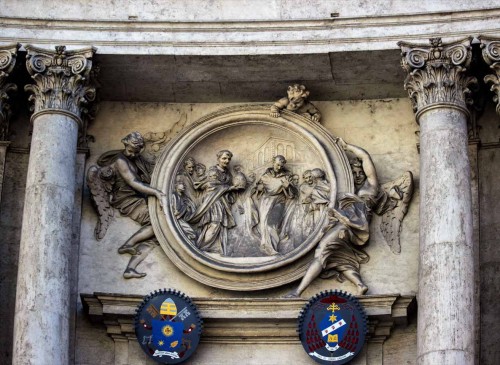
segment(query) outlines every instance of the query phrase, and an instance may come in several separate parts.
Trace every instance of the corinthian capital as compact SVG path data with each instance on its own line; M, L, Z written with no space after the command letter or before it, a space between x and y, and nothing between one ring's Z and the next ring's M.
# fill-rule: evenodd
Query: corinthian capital
M9 121L11 113L10 106L8 102L9 98L8 92L12 92L17 91L17 86L13 83L7 83L7 79L14 67L16 62L17 52L19 45L17 44L0 47L0 141L5 141L8 137Z
M484 82L491 85L490 90L495 93L493 100L497 103L496 107L496 111L500 116L500 38L487 38L483 36L480 36L481 45L483 58L490 67L494 72L494 74L490 74L484 77Z
M25 90L32 93L29 100L33 102L32 110L35 114L47 112L53 113L57 112L69 115L77 121L82 129L83 125L82 119L90 110L89 104L95 100L96 90L91 79L92 59L95 52L95 48L90 48L72 51L66 51L65 46L57 46L54 51L37 48L29 45L25 47L27 52L26 61L27 69L37 84L25 85Z
M404 82L404 87L408 92L418 119L422 112L431 108L442 107L452 107L457 108L469 115L467 105L472 103L470 86L477 84L476 78L468 76L466 72L471 60L471 38L447 44L443 44L440 38L432 38L429 45L421 45L399 42L398 46L402 49L402 58L401 65L408 74Z

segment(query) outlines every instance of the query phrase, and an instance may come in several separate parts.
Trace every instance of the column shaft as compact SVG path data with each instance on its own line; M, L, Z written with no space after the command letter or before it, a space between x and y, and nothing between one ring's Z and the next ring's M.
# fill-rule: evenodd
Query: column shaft
M475 360L475 283L471 177L468 149L467 119L471 88L478 81L466 73L472 58L471 38L446 44L439 38L432 38L429 45L399 43L402 51L402 67L408 73L405 83L420 126L420 249L417 345L417 364L422 365L473 365Z
M13 365L39 365L68 364L69 331L69 314L68 309L70 294L70 258L75 182L75 164L78 126L74 119L62 114L41 114L34 119L34 128L28 172L21 238L15 316Z
M468 154L467 117L463 112L453 108L440 108L424 112L420 118L421 157L420 188L420 246L418 332L418 364L474 364L474 333L475 323L473 240L472 242L472 208L470 184L470 168Z

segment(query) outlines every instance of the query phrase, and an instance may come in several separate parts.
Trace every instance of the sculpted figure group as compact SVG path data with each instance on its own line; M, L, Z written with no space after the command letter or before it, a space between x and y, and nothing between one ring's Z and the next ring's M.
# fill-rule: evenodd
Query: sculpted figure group
M314 257L298 287L287 296L292 297L298 296L318 277L334 277L340 281L348 280L356 286L358 294L364 294L369 289L360 276L360 266L370 258L362 249L370 239L370 222L374 212L382 217L381 229L393 253L399 253L399 230L413 192L412 174L408 172L391 182L380 186L372 159L364 149L347 143L339 138L336 143L350 156L355 192L338 194L335 206L331 201L331 187L328 177L321 168L312 168L299 175L288 170L286 158L281 155L274 156L271 165L258 175L241 165L230 166L234 154L228 150L221 150L216 155L216 164L208 168L191 157L186 158L175 177L170 197L149 184L154 163L142 155L145 143L140 133L134 131L122 139L124 150L106 152L97 161L98 166L90 166L86 179L100 218L94 231L98 241L104 237L115 209L140 224L141 228L117 249L120 254L127 254L131 257L123 274L125 278L140 278L146 275L137 271L137 267L158 244L151 225L147 203L147 196L157 197L163 209L169 209L188 242L201 251L226 257L269 256L282 255L299 248L308 237L317 237L317 246Z
M206 174L193 177L192 168L197 163L191 156L185 160L183 170L179 172L176 178L176 187L180 184L185 192L180 199L177 188L171 199L175 206L176 217L182 230L194 245L200 250L225 256L271 256L285 253L297 247L301 242L314 228L314 218L309 219L306 226L302 218L313 215L328 203L329 184L322 169L314 169L318 176L310 191L300 192L299 177L286 168L286 159L281 154L273 157L271 166L257 180L255 173L250 172L245 175L244 166L236 165L231 173L230 164L233 155L231 151L223 150L217 153L217 164L209 168ZM242 237L246 246L254 246L253 255L251 248L241 251ZM230 236L236 239L230 240Z

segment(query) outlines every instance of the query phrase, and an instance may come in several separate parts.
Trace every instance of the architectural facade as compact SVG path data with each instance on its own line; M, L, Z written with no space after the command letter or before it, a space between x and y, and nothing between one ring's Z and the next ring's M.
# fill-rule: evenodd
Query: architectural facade
M500 229L498 169L500 158L500 2L466 1L375 2L314 0L299 4L288 0L184 2L119 1L109 5L102 3L8 0L0 5L0 243L3 253L0 268L1 318L0 362L16 364L134 365L155 363L141 349L134 328L134 313L145 295L162 288L178 289L192 298L204 322L200 345L186 364L314 364L296 335L298 314L312 296L336 288L355 294L368 315L367 343L351 364L499 364L498 274L500 267L497 233Z

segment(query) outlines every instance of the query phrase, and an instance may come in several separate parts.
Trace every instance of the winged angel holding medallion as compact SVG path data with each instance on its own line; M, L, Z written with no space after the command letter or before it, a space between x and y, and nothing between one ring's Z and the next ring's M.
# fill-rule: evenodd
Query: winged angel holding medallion
M141 228L130 237L118 249L118 253L132 255L122 276L127 279L145 277L146 273L137 272L137 267L158 244L150 220L147 200L147 196L154 196L159 200L161 205L165 209L166 196L162 191L150 186L151 176L157 156L161 149L184 125L187 117L183 115L170 131L163 133L148 133L144 137L138 132L132 132L122 139L125 149L109 151L100 156L96 165L89 167L87 175L87 181L93 202L98 214L98 220L94 233L97 240L103 239L112 220L116 208L122 215L129 217L141 225Z
M350 163L353 175L355 190L355 194L349 193L340 193L336 206L328 208L328 223L323 229L314 257L298 287L287 295L287 297L298 297L317 276L324 278L334 277L342 283L346 278L356 286L356 293L360 295L365 294L368 290L360 275L360 264L368 262L369 257L361 247L368 243L370 236L370 223L373 213L382 216L381 230L392 252L396 254L400 254L400 246L399 235L402 221L407 212L409 203L413 193L413 178L411 172L407 171L399 178L380 186L375 167L370 155L364 149L347 143L339 137L337 143L351 158Z

